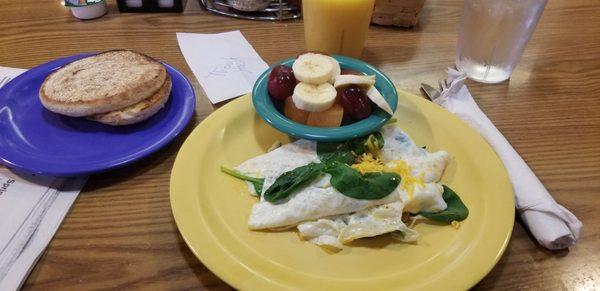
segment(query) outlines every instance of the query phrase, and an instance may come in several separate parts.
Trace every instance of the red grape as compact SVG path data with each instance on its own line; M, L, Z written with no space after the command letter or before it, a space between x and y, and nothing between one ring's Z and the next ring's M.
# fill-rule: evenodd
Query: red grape
M271 96L276 99L281 100L285 100L287 97L292 95L296 84L296 80L294 76L292 68L288 66L283 65L279 65L274 67L269 76L268 85L268 91Z
M347 88L343 90L341 95L340 102L344 109L350 117L356 120L361 120L368 117L372 112L372 107L371 102L364 90L359 87L355 85L352 85Z

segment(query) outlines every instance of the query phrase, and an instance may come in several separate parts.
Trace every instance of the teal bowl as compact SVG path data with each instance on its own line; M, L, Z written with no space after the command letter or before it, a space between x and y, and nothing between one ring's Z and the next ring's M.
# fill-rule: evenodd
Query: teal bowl
M283 64L291 67L296 58L292 58L277 63L260 75L254 85L252 93L252 98L254 107L259 116L272 127L293 137L310 140L331 142L332 141L342 141L366 135L379 129L392 117L377 106L373 112L369 117L354 123L334 128L325 128L309 126L295 122L289 119L278 110L270 97L267 87L268 79L270 73L273 67ZM344 56L334 55L333 57L339 62L342 70L347 69L362 72L368 75L376 75L376 82L375 86L384 97L394 112L396 110L398 99L397 92L394 85L388 77L376 68L362 61L352 58Z

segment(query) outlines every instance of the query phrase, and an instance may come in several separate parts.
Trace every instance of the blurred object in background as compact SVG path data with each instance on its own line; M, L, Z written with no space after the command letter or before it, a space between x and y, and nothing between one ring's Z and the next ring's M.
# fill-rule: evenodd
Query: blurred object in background
M106 4L104 0L65 0L63 4L67 7L70 7L71 12L76 18L84 20L93 19L101 17L107 13L107 9Z
M237 10L244 11L252 12L253 11L257 11L265 9L271 4L271 0L227 0L226 2L233 8Z
M209 12L221 15L244 19L257 20L268 20L266 21L295 19L301 17L300 4L300 0L198 0L201 6Z
M376 0L372 19L372 23L387 26L412 27L418 23L419 15L424 5L425 0Z
M187 0L117 0L117 4L120 12L128 13L131 12L183 12Z
M331 54L339 54L353 57L360 58L363 50L366 36L371 20L375 0L354 0L350 1L346 0L302 0L302 6L306 49L309 51L316 51Z
M548 0L463 0L461 22L459 29L457 47L456 66L467 74L470 79L485 83L498 83L508 79L520 59L526 45L533 32Z

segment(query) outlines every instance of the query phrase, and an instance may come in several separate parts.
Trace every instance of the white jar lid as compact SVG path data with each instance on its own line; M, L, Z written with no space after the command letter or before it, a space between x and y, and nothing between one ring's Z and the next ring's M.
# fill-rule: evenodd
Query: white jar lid
M82 19L92 19L100 17L107 13L107 9L105 1L98 2L100 3L85 6L71 7L71 11L73 15L77 18Z

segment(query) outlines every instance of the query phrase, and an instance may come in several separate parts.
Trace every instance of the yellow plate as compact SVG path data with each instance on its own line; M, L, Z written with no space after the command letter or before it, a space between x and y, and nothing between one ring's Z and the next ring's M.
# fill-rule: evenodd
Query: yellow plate
M292 289L315 290L361 290L402 289L453 290L470 288L486 275L500 258L509 240L514 221L514 205L512 189L503 165L494 152L480 136L452 114L417 96L400 92L397 125L407 132L417 144L431 151L445 149L454 157L441 180L457 192L470 210L470 216L457 228L420 222L415 228L421 235L417 244L398 243L386 235L369 239L361 239L341 252L331 253L300 239L294 230L279 232L257 232L246 229L251 207L257 200L248 194L246 184L220 172L220 165L235 166L246 160L264 153L277 140L286 143L290 141L287 136L271 128L256 115L251 104L251 96L244 96L220 108L195 128L178 153L171 175L170 190L172 210L179 229L190 249L211 271L236 288L246 290L271 290Z

